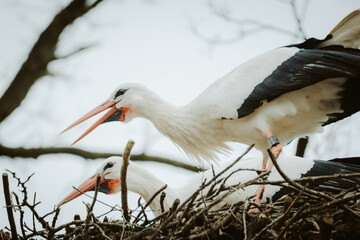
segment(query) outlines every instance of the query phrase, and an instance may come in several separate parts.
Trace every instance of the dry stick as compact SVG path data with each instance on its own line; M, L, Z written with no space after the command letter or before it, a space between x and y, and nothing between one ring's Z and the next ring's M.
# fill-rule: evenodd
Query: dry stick
M232 214L230 212L230 214L215 222L213 226L210 228L196 235L188 237L190 238L188 239L209 239L209 236L211 236L211 234L216 232L219 229L224 226L228 225L233 219L234 218ZM236 207L234 211L238 211L238 208L240 207Z
M121 192L122 207L124 219L128 222L130 221L130 217L128 211L127 191L127 185L126 180L127 170L129 163L129 159L131 150L134 145L135 144L133 140L129 140L125 148L123 155L123 160L120 172Z
M300 190L303 189L303 186L293 181L286 175L285 174L281 169L278 164L276 159L272 153L270 149L267 149L268 154L276 169L279 173L283 179L291 185Z
M278 171L279 173L288 183L296 188L301 189L302 187L302 185L293 181L286 176L280 168L275 158L270 149L267 149L268 153L274 165ZM335 199L321 192L309 189L307 189L304 191L314 196L316 196L320 197L329 201L334 201ZM345 205L340 206L350 212L353 216L359 219L360 219L360 215L358 214L347 206Z
M17 177L15 173L8 170L7 171L11 173L16 180L18 181L18 185L22 187L22 191L24 196L22 202L20 207L20 205L18 197L15 193L13 193L19 206L20 210L20 225L24 238L26 238L23 222L24 218L24 212L21 208L21 206L28 207L38 221L40 223L41 223L43 228L48 230L49 232L53 231L53 228L44 220L47 216L56 212L56 209L47 214L42 217L38 214L35 208L38 204L38 202L32 205L27 202L28 196L27 189L25 185L30 179L34 174L34 173L29 176L23 183L20 178Z
M160 203L161 213L164 213L165 211L164 204L164 200L166 196L166 193L164 192L163 191L160 197Z
M210 204L205 208L201 211L204 212L210 209L217 204L222 201L227 197L233 193L238 190L246 187L255 183L258 183L259 179L261 179L266 176L271 172L269 171L265 171L267 172L263 172L259 175L253 179L245 183L240 184L237 186L231 189L225 194L219 197Z
M244 157L254 146L254 144L250 145L247 150L231 164L226 168L219 173L211 179L208 183L204 184L196 191L183 202L167 219L160 225L158 229L160 231L155 232L152 236L151 239L155 239L156 237L167 225L184 206L195 196L193 195L198 195L199 192L203 189L207 187L220 176L234 165Z
M33 229L36 233L37 229L36 231L35 219L34 212L32 215L33 227ZM36 191L34 194L33 205L35 205L36 201Z
M360 193L358 193L353 195L352 195L348 197L337 199L332 200L334 201L328 202L326 203L321 205L321 206L310 209L305 212L304 213L302 216L306 216L313 213L318 212L327 208L342 204L352 200L356 200L360 198Z
M245 204L243 210L243 224L244 240L247 240L247 233L246 218L246 211L249 205L249 201L250 200L246 199Z
M93 224L101 234L102 236L103 237L108 240L112 240L112 238L111 238L105 234L105 232L103 230L98 224L94 223Z
M257 239L267 230L273 226L277 226L279 222L282 222L283 220L288 214L298 200L303 195L305 188L309 185L307 184L299 193L289 206L285 212L279 217L274 221L269 224L259 232L252 238L252 240L256 240Z
M12 239L18 239L17 230L16 232L16 227L12 210L12 205L10 195L9 182L7 173L3 173L2 175L3 185L3 189L5 198L7 213L10 226L11 230Z
M130 239L132 240L143 239L145 238L143 237L150 236L148 235L155 233L153 232L159 231L155 228L151 227L147 227L140 231L135 233Z
M54 217L53 218L52 224L48 231L49 232L48 235L48 239L50 239L54 238L54 234L56 233L54 230L55 225L59 214L60 212L60 208L56 208Z
M116 210L120 211L120 209L118 209L115 207L119 205L112 206L104 202L97 199L96 198L96 202L100 202L99 203L104 205L110 208L111 210L110 212L114 210ZM88 195L88 194L73 186L72 188L77 191L81 193L83 195L89 198L93 199L95 197ZM101 215L97 217L100 217L104 215L104 214Z
M24 205L20 204L20 202L19 198L16 193L12 192L14 193L12 193L15 199L17 208L20 213L20 227L23 237L25 240L27 239L26 236L24 226L24 212L22 208L22 206Z
M86 218L84 227L83 232L83 238L84 240L88 239L87 231L88 229L91 216L91 213L95 204L99 188L100 177L98 174L96 181L95 191L93 200L91 205L89 206L87 206L87 216Z
M303 194L304 190L308 187L309 184L307 183L299 193L296 197L291 203L284 213L275 221L274 222L273 221L275 230L279 225L283 223L284 218L288 215L295 204L300 198Z
M317 176L303 177L296 179L291 180L295 182L297 183L302 182L313 182L319 180L327 180L339 178L350 178L359 177L360 175L360 173L350 173L348 174L341 174L327 175ZM288 182L285 180L280 180L278 181L266 181L262 184L265 184L276 185Z
M140 203L141 211L143 211L143 219L144 217L143 223L145 227L148 222L148 219L146 213L145 214L145 209ZM135 218L134 222L136 220Z
M281 239L280 238L285 232L288 228L294 221L297 217L298 216L305 210L305 208L309 207L310 205L309 203L305 203L292 217L286 224L279 234L275 240Z
M161 192L166 188L167 188L167 184L164 185L164 186L160 188L157 192L155 192L151 198L147 201L145 205L135 218L135 221L134 219L133 224L135 224L141 219L139 218L142 213L146 214L145 213L145 210L160 193Z
M267 151L270 157L273 164L282 178L288 183L292 186L298 190L296 191L302 191L300 190L304 188L303 187L301 184L295 182L288 177L281 169L278 164L276 159L269 148ZM333 200L333 198L327 195L317 191L309 189L305 189L304 191L307 193L311 194L310 195L322 198L326 200Z
M194 195L192 199L190 200L182 214L180 218L179 217L179 221L177 227L178 229L182 223L183 225L182 220L186 215L186 213L187 215L189 211L191 206L193 206L193 202L194 202L197 196L198 195Z
M239 184L237 186L230 189L229 189L227 193L221 196L216 199L210 204L208 205L196 214L191 217L187 222L188 223L184 223L185 226L183 227L185 228L186 225L190 225L196 218L202 215L207 211L217 204L230 195L236 191L245 187L253 184L263 177L268 175L271 172L269 171L265 171L267 172L263 172L259 175L253 179L245 183ZM197 193L199 191L198 189Z

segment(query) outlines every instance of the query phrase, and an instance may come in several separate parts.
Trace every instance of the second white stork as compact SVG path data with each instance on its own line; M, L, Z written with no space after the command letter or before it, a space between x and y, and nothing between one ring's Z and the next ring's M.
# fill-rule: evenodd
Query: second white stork
M326 161L286 156L280 156L277 162L282 170L292 179L296 179L302 177L328 175L344 173L360 173L360 158L353 158L335 159ZM93 175L86 180L60 202L58 206L65 204L80 196L85 192L94 190L98 175L100 176L99 191L108 194L113 194L121 191L120 176L120 169L122 161L122 157L110 157L103 162ZM155 193L166 184L148 170L140 165L130 161L127 173L127 186L130 191L137 193L147 202L152 198ZM210 180L216 174L226 168L229 164L223 164L214 168L201 173L197 173L185 183L182 187L176 188L172 188L169 186L163 190L166 194L164 201L164 210L168 210L173 204L175 199L179 199L182 203L195 192L203 183L205 179ZM220 176L220 178L227 179L224 186L234 186L255 179L258 175L256 171L246 170L250 168L258 169L259 165L262 161L260 158L248 158L240 161ZM360 183L360 177L348 179L337 178L326 180L310 181L309 187L316 190L337 193L343 190L352 188L355 185ZM240 189L230 195L212 209L215 210L221 208L226 204L231 205L245 200L253 195L257 185L251 185ZM263 201L270 199L275 200L288 193L291 190L275 185L270 185L265 189ZM160 200L160 195L159 193L149 206L156 217L161 213ZM266 180L272 181L283 180L277 170L273 169ZM209 188L203 190L203 197L207 194ZM220 195L227 192L221 192Z

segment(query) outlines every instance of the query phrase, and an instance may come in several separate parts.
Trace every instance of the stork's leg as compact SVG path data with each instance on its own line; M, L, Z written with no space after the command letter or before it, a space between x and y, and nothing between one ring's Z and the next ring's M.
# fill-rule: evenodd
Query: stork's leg
M262 199L265 188L265 185L259 185L255 193L255 197L254 197L253 201L256 205L260 206ZM264 170L266 169L267 161L268 157L266 153L264 153L263 156L263 164L262 169ZM248 211L251 212L258 212L258 209L256 208L252 208ZM272 161L270 161L269 166L269 168L271 164L272 166Z
M266 136L271 149L271 151L275 158L276 159L278 158L282 150L282 148L277 138L272 133L270 130L266 130L268 131L265 131L265 136ZM254 198L254 203L260 206L263 195L265 189L265 185L260 185L255 193L256 194ZM263 164L262 168L263 170L268 169L266 170L271 170L273 166L273 162L270 160L269 164L267 168L266 167L268 157L265 153L263 156ZM257 208L252 208L254 209L250 209L250 212L257 212Z
M275 158L276 159L278 158L282 150L282 148L279 141L278 141L277 137L273 135L273 134L270 130L266 130L265 132L265 136L267 137L268 142L271 149L271 151ZM272 162L268 165L270 166L271 164L270 171L272 167Z

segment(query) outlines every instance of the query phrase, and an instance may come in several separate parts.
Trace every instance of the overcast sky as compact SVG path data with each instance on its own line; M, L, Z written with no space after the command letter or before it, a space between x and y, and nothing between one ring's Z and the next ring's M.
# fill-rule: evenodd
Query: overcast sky
M50 63L49 70L55 75L42 78L35 84L22 104L0 127L1 144L13 147L69 146L94 120L79 126L59 137L59 132L85 113L105 100L117 85L126 82L136 82L146 85L167 101L179 105L188 103L210 84L248 59L274 48L302 40L266 28L231 43L210 45L190 30L195 27L199 33L209 39L236 39L240 30L239 25L225 21L216 15L215 9L222 9L232 18L240 20L254 20L290 31L296 31L296 24L291 7L285 0L231 1L214 1L215 7L211 7L210 1L122 0L106 0L67 29L61 37L57 54L62 57L86 45L90 48L69 58ZM56 13L70 1L48 1L2 0L0 4L0 27L2 34L0 41L0 95L5 91L40 34ZM15 171L24 178L32 173L36 173L29 185L30 190L37 192L37 199L42 202L42 212L47 212L71 190L71 186L78 184L95 170L100 161L86 161L71 155L42 156L37 160L10 159L0 156L1 170L8 169ZM137 119L128 124L110 123L101 126L76 145L81 148L97 151L121 152L129 138L136 142L133 152L167 157L191 163L170 141L159 134L152 124L142 119ZM347 14L360 7L360 2L355 0L299 1L298 11L303 21L303 29L308 37L322 38ZM359 129L356 125L360 118L358 113L352 120L346 120L328 129L324 134L313 137L307 157L325 159L329 158L359 155ZM144 164L167 182L178 187L191 173L163 165ZM87 197L75 201L71 206L64 206L59 222L69 221L75 208L84 216L85 208L82 203ZM223 158L227 162L234 158L246 148L239 144L234 144L234 154ZM119 201L119 196L109 197L101 194L100 198L112 204ZM294 143L284 149L286 154L294 154ZM6 218L0 218L0 229L7 225ZM97 212L103 212L107 209L97 205ZM0 207L0 215L5 217L5 209ZM261 156L258 152L252 150L251 155ZM0 196L0 206L4 206L4 200ZM309 2L306 9L303 2Z

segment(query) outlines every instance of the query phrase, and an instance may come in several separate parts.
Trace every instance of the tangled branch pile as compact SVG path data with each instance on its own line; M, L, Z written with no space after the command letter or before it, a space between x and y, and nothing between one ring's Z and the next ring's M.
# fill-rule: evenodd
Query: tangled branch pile
M29 239L34 238L57 239L255 239L360 239L360 187L356 186L338 194L331 194L314 190L307 188L307 183L318 179L349 178L355 176L350 174L346 175L311 177L294 180L289 180L279 168L279 173L283 175L285 181L270 182L266 180L269 171L260 172L256 178L250 181L231 186L224 185L226 178L221 177L222 171L210 180L205 180L196 192L183 202L175 200L172 207L166 212L162 207L162 213L151 220L146 214L148 206L160 193L161 205L165 196L163 191L166 187L161 188L147 203L139 203L140 212L136 215L132 211L129 215L125 210L123 220L109 222L106 217L101 221L92 213L98 191L96 187L92 204L86 206L88 213L86 219L81 219L76 215L73 221L59 226L56 223L60 209L58 208L43 216L39 215L36 210L40 203L29 203L27 190L25 185L31 176L25 182L17 177L15 173L11 173L21 187L23 196L21 202L19 196L13 192L16 202L14 206L20 213L20 222L18 227L21 231L20 235L16 233L16 225L9 215L11 229L0 230L0 239L11 239L10 231L12 231L13 239ZM212 210L212 207L219 203L227 196L237 190L253 184L268 184L284 186L295 191L277 200L257 207L250 199L232 206L227 206L219 210ZM30 209L36 221L40 223L43 229L40 230L30 226L23 221L25 208ZM258 209L258 213L253 213L248 209ZM205 188L210 189L204 196L203 192ZM273 164L278 168L275 159ZM123 210L128 208L123 206Z

